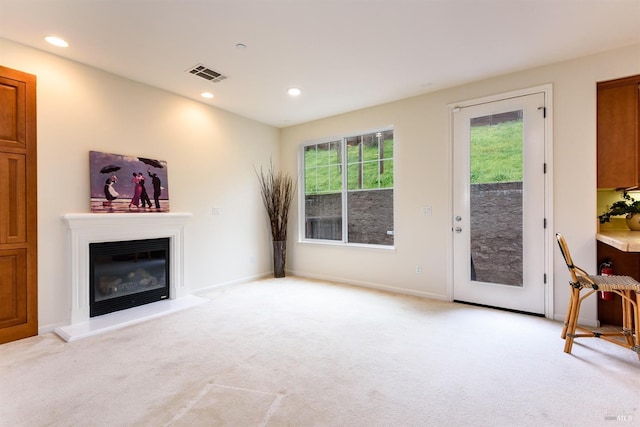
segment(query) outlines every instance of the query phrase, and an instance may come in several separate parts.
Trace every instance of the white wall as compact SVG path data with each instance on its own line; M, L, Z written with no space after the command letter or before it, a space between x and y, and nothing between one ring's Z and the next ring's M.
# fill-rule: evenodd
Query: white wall
M300 143L324 137L373 129L390 124L394 126L396 156L395 177L395 251L332 246L303 243L290 244L288 267L297 274L314 277L333 278L353 283L445 299L449 277L448 260L451 252L449 234L451 230L450 210L451 202L450 186L451 170L448 104L550 83L553 87L553 177L554 229L563 233L570 244L574 261L595 272L596 192L596 82L640 73L640 45L529 70L445 90L283 129L281 136L281 166L293 174L298 172L298 150ZM554 243L554 318L563 318L568 301L567 281L568 274ZM581 318L596 320L595 303L583 307ZM433 206L433 217L421 216L421 206ZM292 235L297 236L297 216L293 215ZM423 274L416 274L415 265L423 265Z
M65 213L89 212L89 167L88 154L90 150L167 160L171 211L193 213L186 227L185 242L185 286L191 291L268 274L270 270L270 237L253 166L268 165L271 156L277 163L279 130L197 102L5 40L0 39L0 65L37 75L38 187L39 323L41 333L69 322L69 252L67 229L61 217ZM212 207L219 207L221 215L212 216Z
M458 87L288 128L276 129L205 105L2 39L0 39L0 64L38 76L39 323L41 332L69 322L69 273L67 230L61 216L66 213L89 211L88 151L92 150L156 158L168 161L172 211L194 213L186 229L185 284L191 291L268 274L271 269L270 239L252 165L268 164L271 157L287 171L297 173L298 146L301 142L394 124L396 145L395 251L294 243L297 232L297 211L293 210L288 255L288 269L297 274L328 278L443 299L447 292L450 221L449 103L550 83L554 92L554 229L563 232L569 241L575 261L594 271L595 267L596 194L595 82L640 73L640 45ZM566 270L554 245L555 317L562 318L567 304ZM421 206L433 206L432 217L421 216ZM595 306L584 307L583 314L595 318ZM220 207L221 216L211 216L211 207ZM414 273L417 263L424 267L421 276Z

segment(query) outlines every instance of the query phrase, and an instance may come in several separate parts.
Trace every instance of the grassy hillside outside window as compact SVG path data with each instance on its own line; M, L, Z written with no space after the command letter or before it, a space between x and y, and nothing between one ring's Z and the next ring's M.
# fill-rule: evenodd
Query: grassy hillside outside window
M472 122L470 140L471 140L470 151L471 176L469 181L473 184L500 183L505 182L520 182L523 178L523 148L522 144L523 126L522 119L504 121L494 124L476 124Z

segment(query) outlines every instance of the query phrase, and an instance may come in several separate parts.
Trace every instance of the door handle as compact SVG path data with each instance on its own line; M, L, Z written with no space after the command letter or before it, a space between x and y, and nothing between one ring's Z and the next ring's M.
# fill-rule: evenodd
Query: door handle
M460 233L462 232L462 228L460 227L456 227L455 230L456 233Z

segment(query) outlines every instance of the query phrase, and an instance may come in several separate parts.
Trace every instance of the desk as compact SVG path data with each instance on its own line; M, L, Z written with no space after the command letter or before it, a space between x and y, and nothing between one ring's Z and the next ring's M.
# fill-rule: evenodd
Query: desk
M607 230L596 233L597 247L597 261L598 265L608 257L613 261L614 274L630 276L640 281L640 232L627 230ZM606 300L598 299L598 319L601 324L618 325L622 325L621 297L614 295L612 300Z

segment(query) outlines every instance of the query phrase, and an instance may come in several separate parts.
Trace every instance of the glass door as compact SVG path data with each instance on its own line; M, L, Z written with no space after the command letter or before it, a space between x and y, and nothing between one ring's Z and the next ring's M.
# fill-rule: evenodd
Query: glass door
M460 108L454 115L454 213L453 226L454 258L454 300L535 313L544 314L544 200L544 111L544 93L539 93Z

